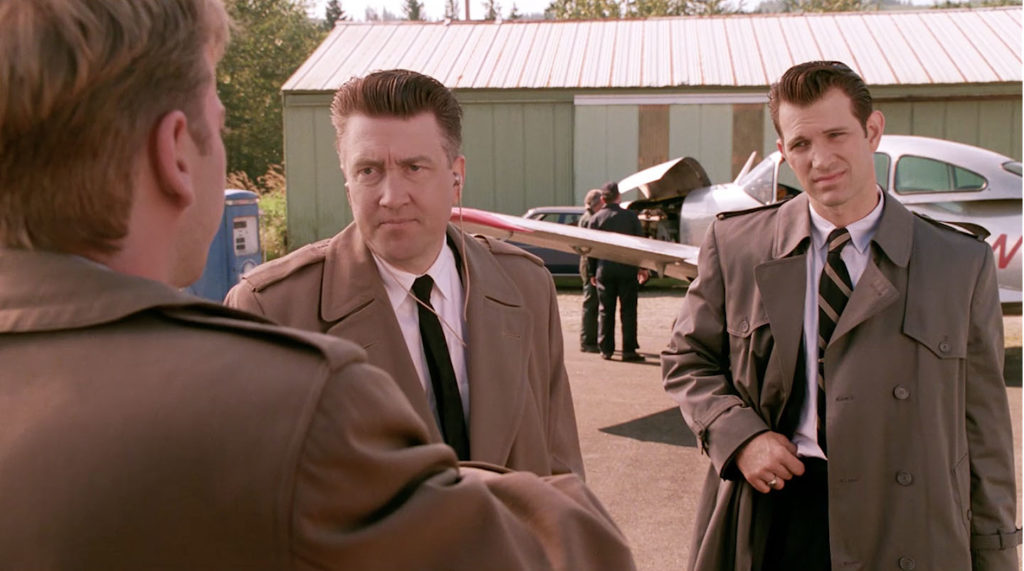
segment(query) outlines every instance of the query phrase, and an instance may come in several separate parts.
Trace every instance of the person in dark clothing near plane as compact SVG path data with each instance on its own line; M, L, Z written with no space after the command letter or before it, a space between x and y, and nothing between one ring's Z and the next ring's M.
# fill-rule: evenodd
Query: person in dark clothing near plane
M583 292L581 330L581 352L596 353L601 352L597 343L598 333L598 314L599 304L596 285L591 283L592 275L589 270L590 262L586 256L580 256L580 275L582 280ZM589 228L592 216L602 208L601 189L590 189L585 197L585 210L578 222L579 227Z
M615 312L617 302L621 302L620 316L622 324L622 360L628 362L643 362L645 357L637 353L637 305L639 284L645 282L649 276L647 270L607 260L590 258L590 281L597 288L600 307L599 313L598 340L602 358L606 360L611 359L615 346ZM608 182L601 187L601 199L605 206L591 218L589 228L639 236L643 235L642 226L635 212L621 208L617 182Z

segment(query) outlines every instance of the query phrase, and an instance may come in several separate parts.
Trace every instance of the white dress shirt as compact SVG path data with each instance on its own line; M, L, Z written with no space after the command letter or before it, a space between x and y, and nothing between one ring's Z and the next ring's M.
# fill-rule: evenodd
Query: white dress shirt
M444 331L450 357L456 377L466 423L469 424L469 390L464 341L465 325L463 315L464 292L454 255L445 240L438 256L426 273L435 281L429 298ZM439 427L440 421L419 328L419 315L417 301L411 289L417 275L396 268L373 253L380 275L393 308L411 358Z
M826 458L817 441L817 401L818 349L817 345L818 331L818 293L820 277L827 253L826 238L836 226L818 214L809 206L811 225L811 245L807 257L807 265L805 307L803 324L806 371L806 396L793 439L799 456ZM857 284L870 259L870 244L880 221L885 195L878 189L879 199L874 209L864 217L846 226L852 238L840 254L846 266L853 285Z

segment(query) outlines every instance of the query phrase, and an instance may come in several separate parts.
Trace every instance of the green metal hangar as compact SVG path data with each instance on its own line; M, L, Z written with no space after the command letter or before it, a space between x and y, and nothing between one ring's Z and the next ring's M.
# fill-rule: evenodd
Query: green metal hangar
M591 21L413 22L339 23L324 42L283 86L286 175L288 183L288 229L292 248L333 235L351 220L334 146L329 107L333 91L350 78L381 69L407 68L431 75L454 90L464 107L464 153L468 159L464 205L516 215L540 205L579 204L588 189L678 156L697 157L714 182L732 179L752 151L774 151L776 137L766 106L768 86L792 64L813 59L844 60L865 78L887 120L888 133L927 135L975 144L1020 159L1022 134L1021 10L1012 8L941 10Z

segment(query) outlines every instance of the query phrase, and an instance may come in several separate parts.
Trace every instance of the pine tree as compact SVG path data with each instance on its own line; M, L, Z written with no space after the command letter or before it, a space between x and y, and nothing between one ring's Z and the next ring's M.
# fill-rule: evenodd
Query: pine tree
M495 21L500 13L500 4L495 0L484 0L483 4L485 12L483 20L490 21Z
M350 19L341 6L339 0L328 0L325 10L325 15L324 28L327 30L331 30L338 21L346 21Z
M508 20L518 20L522 18L522 14L519 11L517 5L513 3L512 7L507 17Z
M861 11L869 9L875 6L873 2L862 0L784 0L783 4L785 12L828 12L851 11Z
M445 0L445 5L444 18L450 20L459 20L459 10L456 4L456 0Z
M407 20L414 21L420 21L424 19L422 13L423 3L417 0L405 0L403 11Z
M562 20L583 19L617 19L621 17L622 10L617 0L553 0L545 10L545 18L550 19Z

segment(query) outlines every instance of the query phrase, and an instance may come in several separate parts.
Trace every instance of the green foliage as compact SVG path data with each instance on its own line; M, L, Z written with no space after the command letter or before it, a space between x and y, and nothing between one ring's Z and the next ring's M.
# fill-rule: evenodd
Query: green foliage
M552 0L551 4L545 9L545 18L550 19L562 20L577 19L613 19L620 18L622 11L619 3L615 0Z
M643 18L690 15L712 15L736 13L740 9L732 7L731 0L553 0L545 11L545 17L549 19L598 19ZM738 0L735 6L742 6L742 0ZM804 0L783 0L787 1L806 1Z
M788 12L841 12L862 11L874 9L876 5L875 0L783 0L783 11Z
M259 177L273 165L283 163L283 138L281 85L301 65L323 38L325 33L317 23L308 18L304 4L301 0L227 0L226 6L235 24L231 42L218 68L218 91L227 112L224 140L227 152L229 172L243 171L251 178Z
M736 7L732 7L728 0L689 0L688 4L688 14L695 15L713 15L730 14L742 12L742 0L738 1Z
M227 179L227 188L249 190L259 194L258 200L260 215L260 240L263 251L263 261L268 261L285 255L288 251L286 205L286 181L280 165L271 165L265 174L261 175L255 183L246 173L240 171L231 173Z
M328 0L325 9L325 18L323 27L326 31L330 31L338 21L346 21L350 19L341 6L339 0Z
M517 6L514 2L512 7L506 19L509 20L518 20L522 19L522 15L519 11Z
M421 21L424 19L422 13L423 3L416 0L405 0L403 7L403 12L407 20L414 21Z
M642 18L664 16L675 16L686 15L687 0L631 0L626 2L625 7L625 11L626 17L633 18Z

